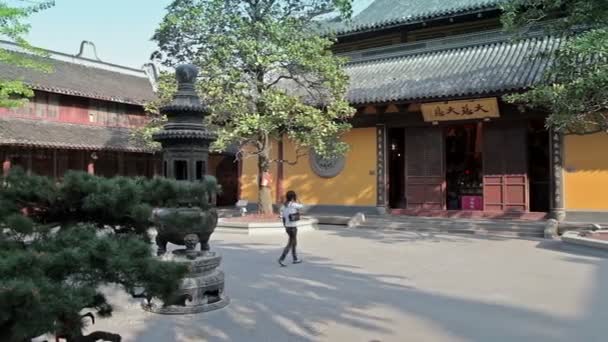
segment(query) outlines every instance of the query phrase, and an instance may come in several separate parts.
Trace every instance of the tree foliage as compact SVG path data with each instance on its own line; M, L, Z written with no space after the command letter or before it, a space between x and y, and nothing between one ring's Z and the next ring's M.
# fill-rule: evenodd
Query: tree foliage
M347 152L347 145L339 141L339 137L350 128L348 120L354 112L345 99L348 79L343 69L344 60L333 55L330 49L333 42L330 38L319 36L315 20L321 15L336 10L347 16L352 12L351 0L174 0L168 8L168 12L153 38L159 44L159 51L152 56L170 67L186 62L196 64L201 70L199 89L211 106L212 112L208 122L217 128L219 137L214 147L220 151L235 143L240 148L240 157L257 156L259 174L269 171L272 161L270 157L271 142L286 136L300 148L312 148L322 156L330 157ZM262 207L268 212L268 199L261 198Z
M545 82L522 94L509 95L507 101L526 104L531 107L539 107L548 110L550 114L547 121L548 125L561 132L582 134L608 130L608 2L603 0L512 0L505 5L503 21L508 28L519 30L530 24L551 19L549 27L552 34L562 37L563 42L556 52L544 57L551 59L551 65L545 76Z
M60 332L78 342L84 322L81 316L84 310L96 310L99 315L110 315L112 308L99 290L100 285L118 283L130 294L166 298L177 288L179 280L186 270L182 266L153 259L146 232L153 206L176 206L185 199L202 207L208 206L208 197L218 189L213 178L197 183L187 183L170 180L117 177L109 179L94 176L81 172L68 172L62 184L45 177L27 174L15 168L3 181L0 191L0 341L22 341L42 334Z
M0 49L0 63L9 64L25 68L31 68L42 71L50 72L50 67L36 59L23 53L38 56L45 55L42 51L31 46L23 37L29 32L30 25L23 22L31 15L54 6L54 1L14 1L10 2L4 1L0 1L0 36L4 39L14 41L21 50L21 52L10 51L5 49ZM32 90L20 80L8 79L0 79L0 107L5 107L9 108L22 106L27 102L27 98L32 97L34 94Z

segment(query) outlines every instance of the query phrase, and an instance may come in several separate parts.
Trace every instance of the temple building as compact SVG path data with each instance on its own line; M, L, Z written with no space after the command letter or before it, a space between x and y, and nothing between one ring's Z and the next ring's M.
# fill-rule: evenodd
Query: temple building
M0 77L8 80L21 79L34 90L35 95L26 106L12 109L0 108L0 159L4 175L13 167L20 166L28 172L53 177L60 180L67 170L79 170L107 177L118 175L154 177L162 174L160 149L138 140L132 130L148 123L143 105L155 98L156 69L151 65L147 65L141 70L104 62L99 59L92 43L82 42L79 53L73 55L54 51L45 51L47 55L42 61L51 66L53 71L47 73L0 63ZM234 154L210 154L208 172L217 176L224 192L218 199L219 205L231 205L236 202L238 191L238 165L235 161ZM9 42L0 42L0 48L20 53L18 47Z
M374 0L357 13L349 23L332 22L330 28L337 36L334 52L349 59L346 70L351 79L347 98L358 111L352 121L354 128L342 138L350 145L350 152L343 158L323 160L312 151L295 165L279 164L272 169L275 201L279 202L284 190L295 190L304 203L319 211L383 213L429 216L533 219L557 218L573 221L608 222L608 159L604 153L608 148L608 134L563 135L545 128L547 113L539 110L525 110L502 100L505 94L524 91L540 81L548 63L537 54L557 49L561 39L548 35L541 25L532 27L517 40L501 29L499 0L443 0L429 1L407 0ZM243 162L241 176L241 197L252 202L257 202L256 161L251 158ZM277 159L294 160L296 153L292 143L285 138L271 150Z

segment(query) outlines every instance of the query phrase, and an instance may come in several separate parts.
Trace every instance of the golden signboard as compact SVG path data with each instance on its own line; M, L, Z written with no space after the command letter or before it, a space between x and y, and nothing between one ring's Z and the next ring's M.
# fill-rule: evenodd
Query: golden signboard
M495 98L482 98L484 99L449 101L421 104L421 110L425 121L428 122L477 119L492 118L496 118L500 116L497 99Z

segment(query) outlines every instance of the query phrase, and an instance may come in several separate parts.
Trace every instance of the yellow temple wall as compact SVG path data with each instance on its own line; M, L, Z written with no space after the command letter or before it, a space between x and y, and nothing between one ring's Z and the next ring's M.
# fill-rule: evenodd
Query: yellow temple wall
M564 144L565 151L564 166L565 206L567 210L587 210L591 211L595 210L608 211L608 134L604 133L595 133L597 134L579 136L577 135L569 135L565 137Z

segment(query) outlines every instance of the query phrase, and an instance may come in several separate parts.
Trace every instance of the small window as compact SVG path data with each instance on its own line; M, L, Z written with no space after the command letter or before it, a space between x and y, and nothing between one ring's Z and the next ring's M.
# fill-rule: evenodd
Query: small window
M90 100L89 103L89 111L88 109L89 115L89 121L90 123L94 123L98 121L98 113L99 105L98 101L94 100Z
M174 161L174 168L175 178L178 180L188 180L188 162L184 160L178 160Z
M204 161L197 161L196 164L196 180L202 180L205 173Z
M56 120L59 119L59 96L56 94L49 94L48 101L48 118Z
M45 118L47 114L47 98L46 94L38 93L37 92L35 96L36 110L36 117L39 118Z

